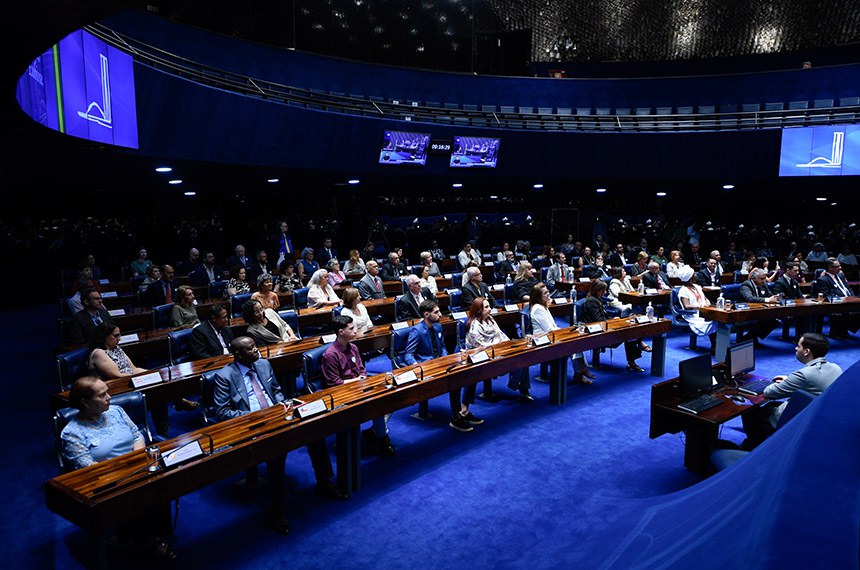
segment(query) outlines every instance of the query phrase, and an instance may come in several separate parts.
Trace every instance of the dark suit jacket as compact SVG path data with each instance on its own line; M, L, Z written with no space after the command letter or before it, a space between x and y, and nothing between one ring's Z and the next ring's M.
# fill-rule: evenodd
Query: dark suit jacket
M378 276L384 281L397 281L402 277L408 275L406 267L402 262L395 265L393 265L386 261L380 269Z
M217 419L221 421L241 416L250 412L248 395L238 363L234 362L226 366L215 375L215 385L214 400ZM259 358L252 366L263 388L274 404L285 400L270 364L265 359Z
M209 276L206 270L205 266L201 266L189 275L189 281L192 286L204 286L209 284L210 282ZM221 267L215 264L212 269L216 281L223 279L223 271Z
M526 279L514 280L513 287L513 294L515 299L519 302L523 301L523 296L528 295L531 289L538 281L534 278L527 280Z
M654 274L649 271L645 273L640 275L641 282L644 284L645 288L659 289L660 287L657 278ZM663 280L667 287L671 287L668 276L663 272L659 270L658 274Z
M256 281L259 276L264 273L272 273L273 267L269 264L265 265L265 270L256 259L252 262L250 262L248 267L246 268L247 278L246 280L256 286Z
M512 273L516 273L516 271L513 267L512 263L506 259L499 263L499 272L506 276Z
M465 308L468 309L474 299L478 297L483 297L488 301L491 308L495 308L497 303L491 292L485 283L481 282L479 290L472 282L468 282L463 286L461 287L462 295L462 301Z
M361 299L364 300L384 298L386 295L383 286L381 282L381 278L377 275L376 279L379 279L379 284L380 290L377 290L376 286L374 283L375 279L369 275L371 274L367 274L358 282L358 288Z
M438 322L434 323L432 331L422 322L412 328L408 336L404 358L408 366L434 358L432 340L430 335L435 333L437 340L439 352L439 356L445 356L447 354L442 333L442 326Z
M583 304L583 321L589 323L598 322L607 320L607 316L605 308L601 300L591 296L587 296Z
M246 256L245 259L245 263L243 263L238 256L233 255L229 257L226 261L226 265L228 268L228 270L237 265L245 267L246 271L254 261L254 260Z
M841 297L844 295L837 286L835 277L825 271L821 275L815 282L817 292L822 294L826 297L832 296ZM845 288L851 293L853 293L845 280L843 275L839 273L838 277Z
M766 302L768 297L772 295L766 282L762 287L758 287L749 279L742 283L739 289L740 294L743 299L748 302Z
M319 263L321 267L325 267L331 258L339 259L337 250L334 248L330 248L331 255L327 252L325 248L321 247L315 250L315 258Z
M69 330L70 342L74 344L83 344L89 341L90 336L97 326L93 322L89 312L85 309L78 312L72 317ZM99 314L103 322L112 322L112 318L106 309L100 308Z
M399 300L398 305L397 320L402 321L417 318L422 318L422 315L419 310L419 306L416 302L411 292L407 292ZM422 299L432 299L436 297L425 287L421 289L421 295Z
M150 283L147 287L142 296L143 305L151 307L166 304L165 284L167 283L171 290L172 301L177 301L176 294L177 285L175 281L166 281L161 278L158 282Z
M605 262L611 267L615 267L624 265L623 264L620 256L617 252L613 252L608 258ZM633 263L629 259L625 256L626 263Z
M175 270L177 276L185 276L189 275L197 269L203 265L202 261L198 261L192 264L188 258L176 264Z
M720 278L719 273L715 273L714 279L711 279L710 273L706 268L696 273L697 280L695 281L701 286L720 286Z
M220 343L210 322L207 320L194 328L189 341L191 358L195 360L217 356L223 354L223 348ZM225 326L221 331L223 339L228 348L230 343L234 337L232 332L229 327Z
M771 287L774 293L782 293L788 299L798 299L804 297L797 281L785 275L783 275L772 284Z

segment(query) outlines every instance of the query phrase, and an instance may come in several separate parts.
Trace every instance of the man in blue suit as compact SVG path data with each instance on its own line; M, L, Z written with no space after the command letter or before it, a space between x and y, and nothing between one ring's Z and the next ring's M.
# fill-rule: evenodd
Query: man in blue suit
M408 366L432 359L447 355L440 321L441 313L437 299L426 299L418 306L424 320L412 328L408 336L404 358ZM459 431L468 432L473 430L472 426L482 424L483 420L471 414L466 406L464 414L460 396L460 389L449 392L449 397L452 413L452 419L449 423L450 427Z
M230 344L230 349L235 361L216 373L214 399L217 417L221 422L273 406L282 405L285 399L270 364L265 359L261 359L259 351L251 337L244 336L234 339ZM286 458L286 454L267 460L267 472L270 479L273 505L271 519L272 528L282 534L290 534L290 525L284 510L284 465ZM316 490L317 495L338 499L347 499L345 495L330 482L333 472L324 438L307 446L317 479Z

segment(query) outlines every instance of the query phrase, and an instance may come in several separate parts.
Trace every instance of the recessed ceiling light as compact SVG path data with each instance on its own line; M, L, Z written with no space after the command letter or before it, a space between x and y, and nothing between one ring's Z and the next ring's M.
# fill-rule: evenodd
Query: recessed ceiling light
M160 173L167 173L172 172L173 169L170 167L157 167L155 170Z
M829 205L834 206L838 205L837 204L837 202L833 202Z
M453 183L452 186L454 188L459 188L463 187L463 184L461 183Z
M668 194L665 192L661 191L656 193L656 196L660 197L664 197Z
M348 184L353 185L359 184L361 180L357 179L350 179L349 181L348 179Z
M596 191L598 193L604 193L608 190L605 188L597 188Z
M185 196L195 196L196 194L197 193L193 191L189 191L184 193Z
M496 195L490 195L489 198L492 199L498 199L498 196Z
M184 182L180 179L173 179L175 180L170 180L168 183L172 185L182 184L180 183Z
M533 185L533 187L536 189L541 189L545 186L543 184L538 183Z
M724 184L723 187L723 189L728 190L734 189L734 185L732 184Z
M828 199L825 197L819 197L815 199L818 201L825 201Z
M269 183L278 183L279 181L279 179L277 178L271 178L266 181Z

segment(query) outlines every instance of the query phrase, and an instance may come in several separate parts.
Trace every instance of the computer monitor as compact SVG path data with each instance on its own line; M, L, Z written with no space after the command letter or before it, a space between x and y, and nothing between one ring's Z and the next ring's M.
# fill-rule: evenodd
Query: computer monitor
M681 389L685 398L694 396L699 393L711 390L719 384L713 372L711 358L709 354L705 354L679 362L679 373Z
M726 356L726 364L729 374L733 379L755 370L755 362L754 341L748 341L729 346Z

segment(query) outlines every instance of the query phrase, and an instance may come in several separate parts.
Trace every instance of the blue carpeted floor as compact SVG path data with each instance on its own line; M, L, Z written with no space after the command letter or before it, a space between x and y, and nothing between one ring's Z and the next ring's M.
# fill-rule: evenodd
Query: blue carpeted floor
M287 538L275 534L263 523L268 489L245 490L233 484L240 476L217 483L181 499L177 531L173 542L181 557L168 566L189 565L211 568L348 568L557 567L598 567L593 552L604 552L617 537L605 534L638 503L694 486L701 478L683 468L683 435L648 439L650 387L658 378L624 372L623 348L603 355L594 386L571 386L568 404L558 407L548 405L548 385L534 382L535 402L527 404L512 400L475 404L473 411L487 422L466 435L449 429L447 397L430 401L431 419L423 422L410 418L411 409L393 415L389 427L399 455L391 459L370 458L362 462L362 489L344 503L315 498L310 461L302 449L289 454L287 465L293 533ZM3 550L14 568L76 568L87 559L87 541L83 532L45 508L42 483L56 474L48 396L58 386L51 348L55 340L43 324L52 320L55 307L6 312L7 320L20 323L13 334L4 332L4 376L8 384L6 412L0 421L6 435L2 473L7 505L2 514ZM776 331L757 352L757 373L771 376L798 368L791 343L777 339ZM828 358L846 368L860 359L860 340L854 338L833 344ZM686 349L686 334L670 334L666 377L677 376L677 362L696 354ZM197 413L172 413L172 430L177 434L200 426ZM111 551L116 567L152 567L126 551ZM738 420L724 426L722 438L740 441L743 437ZM513 397L500 380L495 381L496 393ZM639 361L648 370L650 354Z

